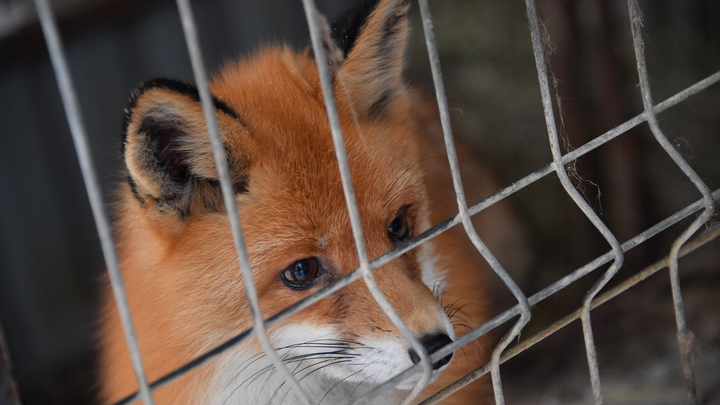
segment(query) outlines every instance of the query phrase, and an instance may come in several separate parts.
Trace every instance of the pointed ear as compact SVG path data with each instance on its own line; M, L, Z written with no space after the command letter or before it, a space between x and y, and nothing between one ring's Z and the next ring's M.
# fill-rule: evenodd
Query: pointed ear
M364 2L335 21L332 28L338 45L347 57L341 66L336 79L340 96L347 95L361 118L373 118L382 115L390 104L401 95L405 94L407 90L403 77L404 56L408 34L408 0L372 0Z
M123 153L131 188L136 198L145 206L163 212L177 214L181 219L203 211L221 211L224 207L210 142L197 89L190 84L164 79L157 79L144 84L135 91L126 112ZM219 128L224 140L226 153L235 187L238 192L246 192L249 161L246 148L238 147L243 143L233 142L234 148L225 140L231 135L247 139L247 131L233 111L222 102L215 100Z

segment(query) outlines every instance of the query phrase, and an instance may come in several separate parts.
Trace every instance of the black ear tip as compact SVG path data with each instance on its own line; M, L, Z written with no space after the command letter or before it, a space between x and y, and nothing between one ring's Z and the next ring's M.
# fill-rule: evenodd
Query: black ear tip
M128 122L131 118L134 109L142 95L153 89L162 89L174 92L185 96L196 102L200 102L199 92L196 86L189 82L178 80L159 77L150 80L143 83L133 91L128 106L125 111L125 115L126 119L125 124L127 129ZM215 108L232 117L239 120L238 115L230 106L213 96L213 103Z
M365 0L359 2L352 7L348 9L342 14L334 20L331 26L335 40L338 46L343 52L346 57L353 47L362 29L367 22L368 18L377 6L380 0Z
M162 77L158 77L144 82L132 91L128 107L126 110L126 116L130 115L138 101L145 93L153 89L165 89L188 96L194 99L199 99L197 88L192 84L188 82L172 79Z
M196 86L189 82L161 77L159 77L144 82L131 93L131 97L127 107L124 112L124 118L122 134L122 156L125 156L125 152L128 134L128 128L132 119L134 111L140 98L146 93L154 89L164 89L187 97L196 102L200 102L199 92ZM212 96L215 108L236 120L240 120L238 115L232 108L222 101Z
M195 99L199 99L198 92L195 86L191 83L162 77L158 77L144 82L132 91L130 99L127 106L124 111L124 118L122 134L122 156L124 156L126 147L128 132L128 128L139 99L150 90L159 88L174 91L178 93L187 95Z

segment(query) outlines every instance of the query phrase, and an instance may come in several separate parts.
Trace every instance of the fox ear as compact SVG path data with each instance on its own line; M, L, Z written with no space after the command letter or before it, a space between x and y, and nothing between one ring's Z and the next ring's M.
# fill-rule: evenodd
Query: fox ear
M338 86L339 96L349 96L360 117L372 118L381 116L396 98L407 91L403 76L404 55L408 34L408 0L370 0L362 3L342 16L333 23L332 28L338 46L345 55L345 60L340 67L336 79Z
M224 207L212 150L197 89L190 84L164 79L157 79L146 83L135 91L126 112L123 152L130 185L135 196L143 205L155 207L158 211L177 214L181 219L200 211L220 211ZM214 99L219 127L224 140L226 153L235 187L238 192L247 192L247 168L249 164L246 149L239 147L237 141L232 148L226 140L229 134L241 133L242 139L247 132L230 107Z

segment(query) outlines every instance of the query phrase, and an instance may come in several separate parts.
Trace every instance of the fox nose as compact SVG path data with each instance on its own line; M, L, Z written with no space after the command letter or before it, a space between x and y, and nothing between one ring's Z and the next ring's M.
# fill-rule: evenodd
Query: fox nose
M452 342L453 341L447 334L441 333L435 334L427 334L420 338L420 341L430 355L442 347ZM449 355L439 360L433 364L433 369L437 370L450 362L454 353L450 353ZM411 361L415 364L419 362L420 358L416 351L410 348L408 351Z

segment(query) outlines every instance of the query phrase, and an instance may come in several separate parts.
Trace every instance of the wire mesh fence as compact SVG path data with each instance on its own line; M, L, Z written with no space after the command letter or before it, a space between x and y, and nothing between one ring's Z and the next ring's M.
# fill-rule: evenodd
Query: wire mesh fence
M656 116L720 81L720 72L713 74L657 104L653 100L645 59L641 10L636 1L628 0L628 18L643 103L643 112L571 151L562 152L562 131L556 123L558 107L553 100L553 75L549 68L547 43L553 41L543 29L534 0L526 0L527 17L552 158L552 162L471 207L466 201L451 129L449 113L427 0L419 0L425 39L430 60L459 214L420 235L407 244L372 260L367 255L342 136L334 103L331 80L324 59L322 40L326 27L312 0L303 0L325 100L360 264L358 270L264 321L261 317L253 280L226 160L216 121L191 7L188 1L178 0L183 29L206 118L235 245L253 316L254 327L158 380L147 381L133 327L100 186L95 174L81 115L66 60L47 0L35 0L81 165L103 249L140 390L119 403L130 403L139 399L152 405L152 392L252 337L256 337L293 389L299 403L309 403L307 395L272 347L265 330L356 281L365 283L381 306L419 355L421 362L369 393L358 402L372 403L373 398L384 395L402 380L420 371L425 375L403 401L414 401L430 377L433 362L499 327L509 331L493 350L491 362L425 400L426 404L438 403L467 384L488 373L492 376L496 404L505 403L500 365L576 320L581 320L593 401L598 404L603 403L602 364L598 364L592 324L592 310L664 268L668 268L676 321L679 356L687 386L688 403L700 403L692 363L692 334L685 320L679 277L679 258L714 240L720 232L720 228L712 221L720 190L711 191L663 133ZM518 303L484 324L430 355L407 328L374 282L372 271L459 224L465 231ZM475 232L471 217L548 176L557 176L565 192L607 243L607 252L527 297ZM619 240L578 190L568 169L576 160L646 122L655 139L701 196L697 201L626 241ZM605 269L585 296L581 308L513 345L531 319L531 309L547 298L569 287L582 278ZM664 258L657 254L658 262L622 281L606 288L623 265L625 253L665 230L694 217ZM505 325L518 317L510 328Z

